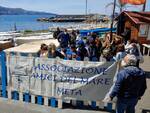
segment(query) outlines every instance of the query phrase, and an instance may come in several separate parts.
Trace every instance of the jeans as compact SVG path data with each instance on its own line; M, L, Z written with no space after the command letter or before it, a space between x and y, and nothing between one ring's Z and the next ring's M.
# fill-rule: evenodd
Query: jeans
M136 98L129 99L123 98L118 98L117 103L116 109L116 113L124 113L126 110L126 113L135 113L135 107L138 101L138 99Z

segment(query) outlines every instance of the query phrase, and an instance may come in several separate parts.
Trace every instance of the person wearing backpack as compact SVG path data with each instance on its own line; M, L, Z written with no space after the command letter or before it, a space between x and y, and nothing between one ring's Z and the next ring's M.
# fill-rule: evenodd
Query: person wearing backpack
M129 54L127 54L123 60L122 59L121 65L123 69L120 70L117 74L117 78L111 90L105 98L104 98L103 102L108 102L112 101L114 97L117 97L116 108L116 113L124 113L126 110L126 113L135 113L135 107L140 99L141 99L145 92L147 88L146 80L146 76L144 71L140 68L136 66L137 59L136 56Z

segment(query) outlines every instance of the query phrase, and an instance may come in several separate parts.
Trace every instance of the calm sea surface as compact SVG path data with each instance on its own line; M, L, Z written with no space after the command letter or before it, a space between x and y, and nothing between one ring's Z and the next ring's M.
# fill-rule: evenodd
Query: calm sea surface
M19 30L41 30L48 29L48 27L57 26L62 26L67 24L69 23L52 23L40 22L36 21L37 18L50 17L52 16L50 15L0 15L0 32L9 31L13 31L14 29L15 24L18 31Z

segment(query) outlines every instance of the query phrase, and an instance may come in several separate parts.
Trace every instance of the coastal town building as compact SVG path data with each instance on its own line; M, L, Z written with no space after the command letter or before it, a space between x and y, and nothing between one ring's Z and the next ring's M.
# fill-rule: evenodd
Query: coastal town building
M125 31L126 33L126 29L129 29L131 33L130 35L130 39L134 39L138 40L140 44L150 44L150 12L135 12L125 11L121 13L116 19L118 21L117 26L117 33L118 35L122 35Z

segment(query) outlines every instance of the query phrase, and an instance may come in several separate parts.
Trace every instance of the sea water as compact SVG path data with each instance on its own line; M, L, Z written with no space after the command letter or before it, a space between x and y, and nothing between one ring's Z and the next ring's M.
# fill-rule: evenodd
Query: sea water
M46 22L40 22L36 20L39 18L49 18L53 16L51 15L0 15L0 32L14 31L16 25L16 27L17 31L28 30L45 30L49 28L50 27L57 26L61 26L69 24L70 23L62 23Z

